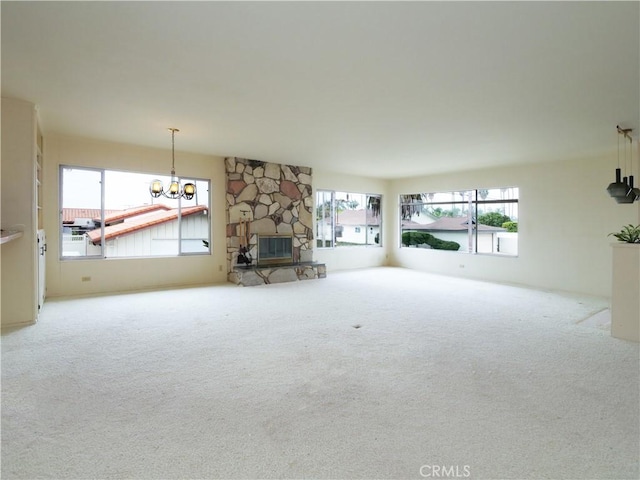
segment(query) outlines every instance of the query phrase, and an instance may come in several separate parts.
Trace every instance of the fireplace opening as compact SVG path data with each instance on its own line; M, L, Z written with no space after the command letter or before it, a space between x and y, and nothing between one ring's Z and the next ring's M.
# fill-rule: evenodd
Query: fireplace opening
M258 235L258 265L289 264L293 263L293 239L291 235L279 235Z

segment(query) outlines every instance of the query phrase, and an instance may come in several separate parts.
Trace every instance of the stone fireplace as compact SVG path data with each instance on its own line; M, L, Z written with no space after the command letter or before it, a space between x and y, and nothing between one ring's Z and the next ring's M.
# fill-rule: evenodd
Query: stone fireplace
M325 266L313 263L313 211L312 170L308 167L286 165L232 157L225 158L227 217L227 269L229 281L243 285L251 285L324 277L326 273ZM252 261L249 265L238 265L238 256L246 250Z

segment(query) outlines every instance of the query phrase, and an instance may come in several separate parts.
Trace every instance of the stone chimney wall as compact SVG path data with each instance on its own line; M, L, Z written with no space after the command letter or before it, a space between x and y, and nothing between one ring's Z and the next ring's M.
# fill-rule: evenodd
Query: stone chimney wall
M313 261L313 214L312 169L308 167L293 166L232 157L225 158L227 215L227 269L229 280L233 282L233 269L236 265L241 238L241 222L247 222L249 231L249 252L254 260L254 265L257 258L257 244L258 234L291 234L293 238L293 263Z

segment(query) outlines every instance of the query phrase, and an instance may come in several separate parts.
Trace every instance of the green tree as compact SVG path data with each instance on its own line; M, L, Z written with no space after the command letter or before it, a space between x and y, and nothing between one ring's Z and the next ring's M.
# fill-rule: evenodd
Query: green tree
M518 232L518 222L509 221L502 224L502 228L504 228L509 232L514 233Z
M430 213L433 217L437 218L446 217L457 217L461 216L463 212L457 207L453 207L452 210L444 210L440 207L436 207L431 209Z
M339 222L339 217L340 213L341 213L347 209L347 204L348 200L342 199L335 199L335 210L336 218L335 220L337 225Z
M476 221L480 224L497 227L502 227L504 223L512 221L510 217L499 212L490 212L478 216Z
M325 218L329 216L331 211L331 202L332 201L328 200L321 204L316 206L316 218L320 220L321 219L322 219L324 214Z

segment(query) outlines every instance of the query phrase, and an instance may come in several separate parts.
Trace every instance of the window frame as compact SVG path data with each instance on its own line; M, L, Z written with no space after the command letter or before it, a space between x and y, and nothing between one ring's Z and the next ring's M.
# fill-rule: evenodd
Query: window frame
M58 202L59 206L58 225L59 248L58 257L59 261L112 260L168 258L187 256L212 255L212 237L211 233L212 219L211 207L212 203L212 183L210 179L190 176L180 177L174 177L180 182L185 180L196 182L205 182L207 186L206 190L207 210L207 250L199 252L183 251L182 224L182 198L176 199L178 229L177 244L177 254L116 256L106 256L106 242L100 242L100 253L87 255L64 255L64 248L64 183L64 170L79 170L100 173L100 217L105 219L106 201L106 177L109 172L137 175L146 175L151 177L164 178L168 175L138 172L100 167L70 165L66 164L59 164L58 175ZM101 221L100 234L101 238L105 238L105 222Z
M400 194L398 198L399 208L399 248L411 248L403 244L402 236L404 232L403 223L406 219L403 216L404 208L420 206L422 210L426 206L431 206L438 205L454 207L456 205L464 205L468 207L467 212L468 230L467 235L472 237L468 238L470 248L467 250L441 250L460 254L483 255L512 258L519 256L519 248L516 246L516 253L488 252L478 252L478 240L480 231L477 227L478 205L504 204L516 204L519 208L520 194L520 188L516 186L509 186L507 187L477 188L472 189L417 193L411 194ZM517 193L515 198L497 199L482 199L479 191L506 190L513 190L515 189ZM453 195L463 193L469 196L468 200L463 199L459 200L449 200L443 201L423 200L431 195ZM424 199L420 201L413 199L411 201L403 201L403 198L410 197L414 197L419 194ZM515 222L519 222L519 215ZM519 245L519 237L516 244Z
M316 237L315 248L325 250L329 250L339 248L357 248L366 247L381 248L383 245L383 224L382 205L383 195L374 193L365 193L339 190L317 189L314 196L315 206L315 211ZM349 195L363 195L365 198L365 222L364 227L365 243L354 245L338 245L336 239L342 235L338 235L337 224L336 193L343 193ZM320 238L318 234L318 208L323 208L323 212L325 212L326 197L328 193L330 197L330 203L329 207L330 221L329 229L331 233L331 239ZM369 198L372 197L378 198L380 207L378 215L379 221L377 225L379 229L379 241L375 243L375 234L369 230L375 226L368 222L367 212L369 209ZM323 200L322 205L318 205L318 195L323 194ZM323 245L318 245L320 241ZM329 242L329 247L325 244Z

